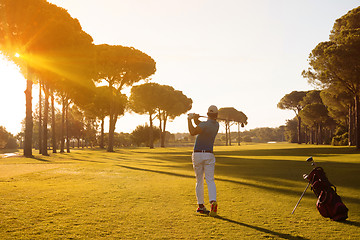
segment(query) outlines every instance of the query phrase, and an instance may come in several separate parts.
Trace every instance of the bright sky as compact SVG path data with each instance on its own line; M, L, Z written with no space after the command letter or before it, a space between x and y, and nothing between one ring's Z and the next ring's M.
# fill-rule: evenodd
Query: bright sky
M244 112L248 117L248 124L244 129L248 130L258 127L276 127L285 124L286 120L294 117L294 112L277 109L277 104L284 95L295 90L308 90L313 89L301 75L302 70L308 68L307 59L311 51L319 42L327 40L335 20L360 5L358 0L226 0L221 1L209 0L53 0L49 1L68 10L72 17L79 19L84 30L93 37L95 45L104 43L115 45L132 46L150 55L157 62L157 70L151 81L172 86L194 100L192 112L206 114L208 106L213 104L219 107L233 107ZM20 123L25 116L25 81L14 65L0 58L0 78L3 84L0 90L0 99L1 109L0 124L15 135L22 129ZM128 113L118 120L116 132L131 132L138 125L142 125L148 121L147 117ZM166 126L169 132L187 132L186 116L182 115ZM34 86L34 103L37 99L36 86Z

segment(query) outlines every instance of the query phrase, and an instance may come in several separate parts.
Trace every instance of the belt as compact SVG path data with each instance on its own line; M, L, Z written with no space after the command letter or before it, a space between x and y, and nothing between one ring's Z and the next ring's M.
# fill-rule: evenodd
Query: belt
M213 153L213 151L207 150L194 150L194 152L198 152L207 153Z

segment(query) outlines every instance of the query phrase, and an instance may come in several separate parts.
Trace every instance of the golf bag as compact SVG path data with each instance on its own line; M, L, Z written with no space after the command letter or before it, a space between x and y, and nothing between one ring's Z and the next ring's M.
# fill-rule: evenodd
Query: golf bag
M309 181L312 190L315 194L318 199L317 200L316 205L318 210L323 217L327 217L335 221L340 221L344 220L348 218L348 209L342 201L340 196L336 192L336 187L330 183L322 167L315 167L307 177L306 179Z

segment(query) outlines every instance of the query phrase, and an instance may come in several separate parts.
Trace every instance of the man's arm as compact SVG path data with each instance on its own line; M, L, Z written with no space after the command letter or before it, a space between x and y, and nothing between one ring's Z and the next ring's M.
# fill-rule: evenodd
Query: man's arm
M191 118L188 118L188 128L191 135L194 136L201 133L202 131L202 129L198 126L194 127L191 121ZM197 126L200 122L198 118L198 116L194 118L194 121Z

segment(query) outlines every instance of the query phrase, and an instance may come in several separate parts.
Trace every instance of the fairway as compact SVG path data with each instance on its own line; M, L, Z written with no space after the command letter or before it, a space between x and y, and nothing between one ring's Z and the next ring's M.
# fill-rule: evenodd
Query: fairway
M11 157L0 159L0 239L360 239L360 154L354 148L289 144L260 144L237 146L215 147L216 164L215 175L218 194L219 217L215 218L196 214L195 179L191 162L192 148L164 148L150 149L144 148L118 149L113 153L97 150L74 150L69 154L52 154L48 158L37 154L35 158ZM316 209L316 197L309 188L293 216L291 212L307 184L302 178L303 173L308 173L313 168L304 160L312 155L316 163L324 168L330 181L336 186L339 194L349 209L349 217L347 222L336 222L323 218Z

